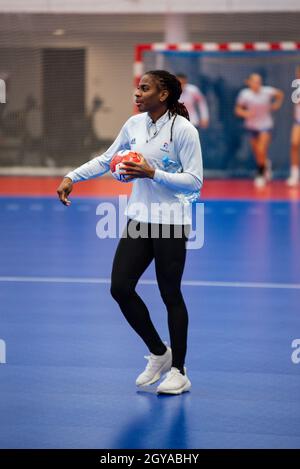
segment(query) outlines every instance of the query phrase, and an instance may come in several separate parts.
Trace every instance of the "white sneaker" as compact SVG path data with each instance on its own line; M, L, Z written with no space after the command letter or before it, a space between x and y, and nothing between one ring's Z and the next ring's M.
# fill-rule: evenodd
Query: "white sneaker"
M163 355L159 355L150 354L150 356L144 356L149 361L144 371L140 374L136 380L136 385L141 386L149 385L154 383L160 379L161 375L165 373L171 369L172 363L172 353L171 348L167 346L167 351Z
M256 178L255 176L254 183L255 187L260 188L265 187L266 183L266 181L265 177L261 176L257 176Z
M189 391L191 387L191 383L189 379L186 374L186 368L184 368L185 374L184 376L181 372L177 368L173 367L167 374L166 378L161 382L157 388L157 393L176 394L180 394L184 392Z
M286 180L286 184L290 187L293 187L298 185L299 181L299 170L298 166L292 166L291 169L289 178Z
M273 176L272 167L272 163L270 159L267 159L266 165L265 176L266 181L269 182L271 181Z
M294 177L290 176L286 181L287 186L292 187L294 187L298 185L299 183L299 179L298 177Z

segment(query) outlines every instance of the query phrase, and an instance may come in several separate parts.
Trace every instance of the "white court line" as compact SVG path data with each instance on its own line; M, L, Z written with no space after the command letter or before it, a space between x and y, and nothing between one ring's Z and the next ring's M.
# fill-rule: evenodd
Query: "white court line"
M41 211L43 209L43 205L41 204L31 204L29 207L30 210L37 211Z
M91 209L91 207L87 205L79 205L76 207L78 211L87 212L85 211L90 211Z
M300 284L286 283L276 283L254 282L232 282L212 281L190 280L183 280L182 285L190 286L209 287L245 288L277 289L293 289L300 290ZM91 278L69 277L42 277L8 276L0 276L0 282L20 282L43 283L52 283L97 284L110 284L110 278ZM141 279L138 284L151 285L156 285L158 281L154 280Z
M6 204L5 208L8 210L19 210L20 206L19 204Z

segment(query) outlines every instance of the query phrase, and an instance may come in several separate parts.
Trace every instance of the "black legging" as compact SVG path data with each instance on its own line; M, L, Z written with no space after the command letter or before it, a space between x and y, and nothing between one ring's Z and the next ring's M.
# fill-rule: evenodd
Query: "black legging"
M111 294L118 303L125 317L131 326L144 341L151 353L161 355L166 351L166 347L159 336L151 320L147 307L135 290L139 279L154 258L157 280L160 292L168 313L168 323L173 359L172 366L182 370L184 365L187 345L188 313L181 291L181 282L186 256L186 238L183 225L170 225L170 237L164 238L162 228L167 225L155 225L156 231L159 226L159 235L150 236L151 224L144 224L133 220L129 220L122 237L119 242L113 262L111 284ZM128 234L131 225L136 230L147 230L148 238L139 237L135 239ZM125 232L128 237L123 237ZM180 237L177 236L180 230Z

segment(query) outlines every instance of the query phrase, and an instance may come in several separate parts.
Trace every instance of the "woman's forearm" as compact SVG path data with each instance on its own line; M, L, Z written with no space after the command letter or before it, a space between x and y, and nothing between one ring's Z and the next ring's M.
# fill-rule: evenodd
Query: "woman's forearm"
M100 160L100 157L96 157L91 160L65 175L67 177L71 179L75 183L84 180L86 180L100 176L105 173L109 170L109 164L104 162Z
M156 169L154 175L153 179L154 181L164 185L170 189L178 191L187 192L193 192L201 189L202 185L202 181L200 181L197 177L190 173L169 173L162 170Z

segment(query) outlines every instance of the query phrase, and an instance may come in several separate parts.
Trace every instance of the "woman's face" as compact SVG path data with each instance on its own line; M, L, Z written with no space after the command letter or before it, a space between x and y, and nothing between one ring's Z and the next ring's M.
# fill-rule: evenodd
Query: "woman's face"
M260 75L256 74L252 74L248 79L247 83L249 87L252 91L257 92L259 91L262 85L262 79Z
M168 91L159 89L155 76L145 74L141 79L137 88L135 92L135 101L138 108L140 112L153 112L166 107L166 100L168 96Z

